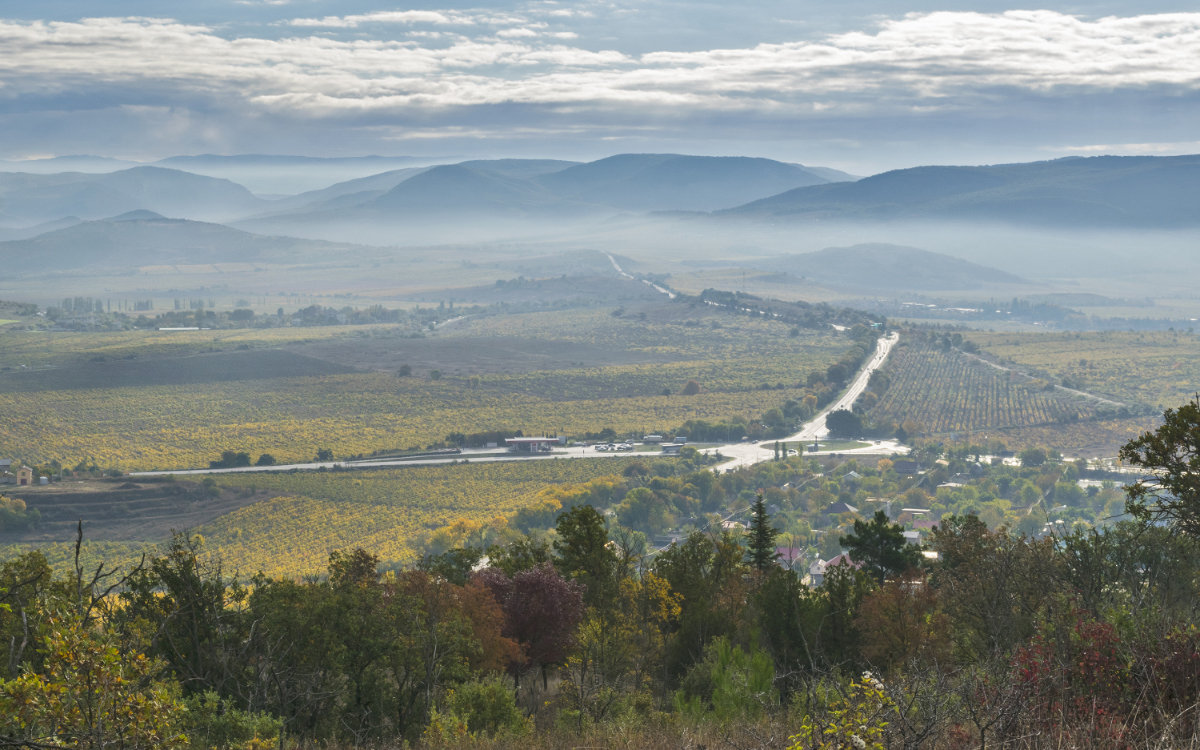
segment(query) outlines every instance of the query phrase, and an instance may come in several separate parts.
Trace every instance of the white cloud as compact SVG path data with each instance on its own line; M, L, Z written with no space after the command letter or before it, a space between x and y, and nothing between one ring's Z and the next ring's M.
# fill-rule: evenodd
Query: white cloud
M536 38L541 36L541 32L533 28L526 26L520 27L503 29L497 32L496 36L502 38Z
M290 26L303 27L332 28L356 28L363 25L374 24L406 24L457 25L473 25L476 21L468 15L453 12L420 10L409 10L407 11L382 11L365 14L342 16L327 16L323 18L296 18L287 22Z
M1055 151L1092 155L1117 153L1129 155L1176 155L1200 153L1200 141L1133 143L1115 143L1068 146L1056 148Z

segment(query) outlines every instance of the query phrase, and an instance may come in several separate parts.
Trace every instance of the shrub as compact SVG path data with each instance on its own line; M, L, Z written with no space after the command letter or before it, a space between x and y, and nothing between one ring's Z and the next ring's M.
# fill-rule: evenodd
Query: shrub
M223 750L265 750L276 747L282 727L282 720L267 714L253 713L241 710L211 690L192 696L185 701L186 715L184 723L191 748L213 748Z
M525 734L530 728L530 723L516 706L514 695L500 675L492 675L470 682L463 683L446 694L441 711L434 710L425 733L425 740L433 745L457 746L468 736L475 738Z

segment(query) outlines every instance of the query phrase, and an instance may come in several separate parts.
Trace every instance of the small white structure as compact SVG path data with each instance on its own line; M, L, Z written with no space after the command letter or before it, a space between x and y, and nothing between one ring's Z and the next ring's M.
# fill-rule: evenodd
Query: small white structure
M509 447L510 451L517 452L536 453L540 452L545 453L551 451L553 445L561 445L563 441L560 437L515 437L505 439L505 444Z

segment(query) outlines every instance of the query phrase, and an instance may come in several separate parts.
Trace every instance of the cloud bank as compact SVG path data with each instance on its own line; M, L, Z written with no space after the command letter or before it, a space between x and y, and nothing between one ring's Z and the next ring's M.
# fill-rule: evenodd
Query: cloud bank
M227 129L223 137L236 143L237 129L256 119L315 132L326 126L358 129L384 139L433 139L471 133L509 139L536 132L597 140L653 131L664 137L697 137L696 128L711 127L715 138L731 132L776 136L791 127L825 137L822 123L858 122L860 139L893 118L918 118L937 131L939 120L1019 118L1031 102L1073 101L1154 104L1194 109L1200 82L1200 12L1086 19L1049 10L915 13L883 21L871 28L814 39L736 48L632 53L587 35L586 15L547 5L543 12L516 14L481 11L410 10L292 19L272 24L279 34L229 34L219 26L143 17L97 18L58 22L0 20L0 116L25 120L99 110L129 113L137 108L212 113L203 127ZM1128 133L1113 133L1100 142L1129 142Z

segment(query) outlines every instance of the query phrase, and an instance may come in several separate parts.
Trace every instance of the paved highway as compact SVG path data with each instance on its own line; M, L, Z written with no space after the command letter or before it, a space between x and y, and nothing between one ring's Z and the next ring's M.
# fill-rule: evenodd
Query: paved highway
M829 431L826 425L826 417L830 412L850 408L866 389L871 374L881 366L898 340L898 334L894 332L879 339L874 353L840 397L803 425L798 432L780 441L783 442L813 442L828 436ZM720 464L716 468L726 470L749 465L772 459L774 455L773 442L770 448L764 448L756 443L743 443L706 449L706 453L719 452L730 459ZM908 449L893 440L862 448L845 450L838 453L905 453Z

